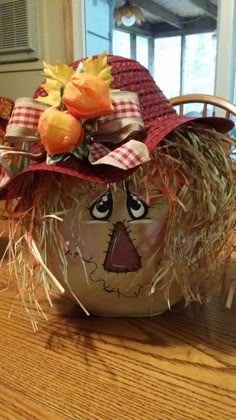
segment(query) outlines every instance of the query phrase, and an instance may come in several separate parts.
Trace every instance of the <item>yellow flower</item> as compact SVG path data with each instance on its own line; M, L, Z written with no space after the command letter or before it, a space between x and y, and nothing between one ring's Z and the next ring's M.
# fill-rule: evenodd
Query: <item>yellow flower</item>
M65 86L75 72L73 68L63 64L59 63L55 66L50 65L43 61L44 69L44 74L46 77L46 82L42 84L42 86L48 94L48 96L42 97L38 97L36 100L42 103L45 103L49 105L56 106L60 105L61 97L60 93L61 87Z
M38 126L38 130L44 147L48 154L51 156L62 153L71 152L83 141L83 132L82 128L81 123L66 111L60 111L54 107L50 107L50 108L43 112L40 118Z
M83 63L83 67L86 73L92 74L102 79L109 88L112 80L111 67L107 62L107 54L105 50L104 52L96 57L97 58L91 57L87 58Z
M74 74L70 80L66 85L64 91L62 99L68 110L68 112L75 116L77 118L93 118L112 113L113 111L112 103L109 92L109 89L102 79L92 74L85 73L78 73Z

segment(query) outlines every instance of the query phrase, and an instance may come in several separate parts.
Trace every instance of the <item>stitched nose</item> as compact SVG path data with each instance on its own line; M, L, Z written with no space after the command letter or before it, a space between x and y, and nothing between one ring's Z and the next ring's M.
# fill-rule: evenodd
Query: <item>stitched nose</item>
M131 272L138 271L141 267L141 259L128 233L126 228L122 222L117 222L114 227L111 238L106 255L104 265L104 270L110 272L118 272L116 273Z

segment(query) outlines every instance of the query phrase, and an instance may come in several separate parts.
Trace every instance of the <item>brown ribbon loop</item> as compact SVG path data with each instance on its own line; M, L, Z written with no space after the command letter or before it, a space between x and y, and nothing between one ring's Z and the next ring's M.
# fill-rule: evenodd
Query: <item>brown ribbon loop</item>
M4 169L6 173L10 176L12 176L24 169L30 164L30 161L40 161L43 159L45 152L43 152L36 154L26 151L2 145L0 147L0 164ZM8 157L13 158L8 161ZM19 158L23 158L24 159L19 159Z

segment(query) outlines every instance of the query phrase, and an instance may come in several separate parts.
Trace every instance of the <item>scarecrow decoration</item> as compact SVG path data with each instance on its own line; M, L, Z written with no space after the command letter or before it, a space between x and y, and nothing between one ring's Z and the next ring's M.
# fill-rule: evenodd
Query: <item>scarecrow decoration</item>
M34 99L22 98L17 100L4 138L13 146L0 150L1 175L0 186L0 197L5 200L10 227L8 251L10 269L16 282L18 296L30 314L33 327L37 329L37 322L29 308L34 306L40 311L37 295L38 288L43 287L50 304L52 284L78 302L86 313L109 316L140 316L157 314L169 308L183 296L186 302L206 300L209 295L225 288L226 272L232 250L236 195L230 161L222 146L233 123L223 118L191 118L178 115L145 68L135 61L105 54L76 62L69 66L59 64L54 67L44 63L45 83L35 92ZM5 160L10 156L13 163L10 167Z

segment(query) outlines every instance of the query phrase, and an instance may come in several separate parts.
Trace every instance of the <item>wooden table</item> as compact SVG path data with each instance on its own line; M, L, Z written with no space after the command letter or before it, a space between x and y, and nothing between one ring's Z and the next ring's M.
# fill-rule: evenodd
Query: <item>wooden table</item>
M20 306L15 307L10 318L8 316L16 291L10 288L0 294L0 419L23 420L43 419L110 420L209 420L236 420L236 302L231 310L225 309L222 303L217 300L206 306L195 304L183 310L180 305L174 310L157 317L142 319L128 319L86 318L70 303L61 298L55 298L54 308L48 312L50 321L40 321L39 333L33 333L29 320ZM0 285L2 289L8 278L8 270L5 262L2 267ZM4 248L4 238L1 238L1 253Z

